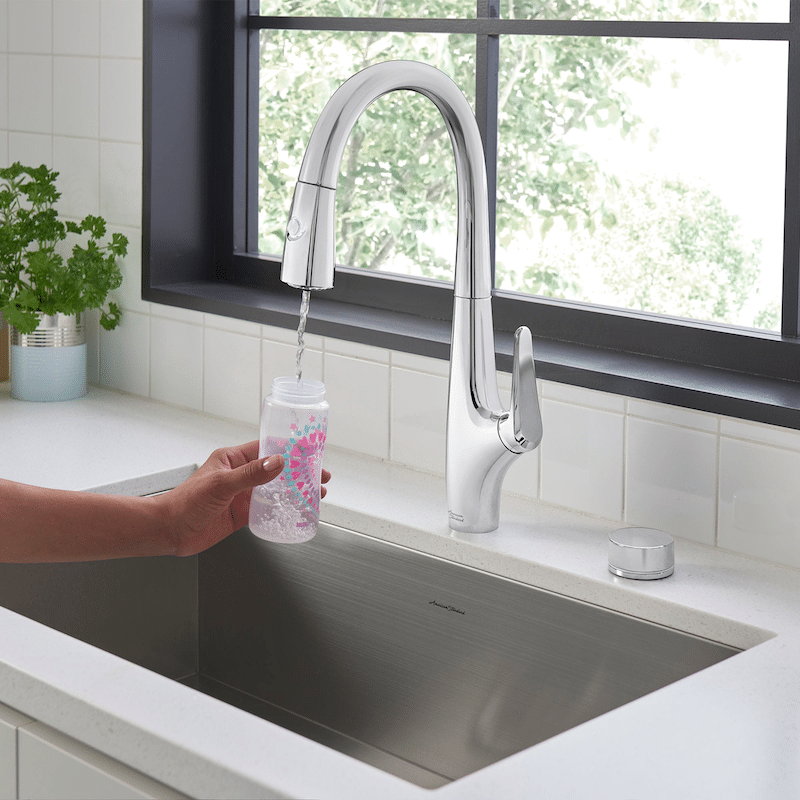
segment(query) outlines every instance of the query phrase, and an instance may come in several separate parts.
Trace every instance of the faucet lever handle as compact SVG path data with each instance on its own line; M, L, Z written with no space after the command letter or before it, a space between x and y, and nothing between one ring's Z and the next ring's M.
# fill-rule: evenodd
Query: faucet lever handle
M515 331L511 397L511 405L508 416L502 421L499 427L500 436L507 448L513 452L521 453L535 449L541 441L543 429L537 389L532 337L529 327L521 326Z

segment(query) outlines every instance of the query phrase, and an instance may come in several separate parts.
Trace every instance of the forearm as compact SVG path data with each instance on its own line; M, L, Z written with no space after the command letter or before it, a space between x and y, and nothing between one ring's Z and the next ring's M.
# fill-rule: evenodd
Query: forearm
M95 560L134 556L166 555L175 553L174 526L168 502L159 497L147 498L104 495L48 489L0 480L0 562L49 562Z

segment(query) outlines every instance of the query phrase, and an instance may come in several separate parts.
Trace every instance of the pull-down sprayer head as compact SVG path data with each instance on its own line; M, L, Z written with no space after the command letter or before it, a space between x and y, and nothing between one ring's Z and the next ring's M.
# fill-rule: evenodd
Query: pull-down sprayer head
M298 180L295 189L286 232L280 280L293 287L307 290L328 289L334 286L335 241L334 237L335 227L334 215L336 190Z

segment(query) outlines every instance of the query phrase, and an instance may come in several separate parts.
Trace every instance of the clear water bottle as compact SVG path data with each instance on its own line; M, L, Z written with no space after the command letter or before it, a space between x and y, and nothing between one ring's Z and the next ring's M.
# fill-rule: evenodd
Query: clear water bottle
M255 488L252 493L249 520L250 531L260 538L276 542L297 543L309 540L316 534L318 525L323 451L326 438L329 404L324 400L325 386L320 381L290 377L280 377L273 380L271 392L263 401L260 428L259 458L277 454L283 455L285 464L282 473L271 482Z

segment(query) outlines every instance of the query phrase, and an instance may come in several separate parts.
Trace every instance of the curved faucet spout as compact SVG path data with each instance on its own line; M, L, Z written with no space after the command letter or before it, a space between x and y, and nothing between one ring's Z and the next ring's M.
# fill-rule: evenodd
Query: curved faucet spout
M516 342L522 341L524 369L515 371L516 396L510 413L503 410L497 388L491 306L491 281L487 183L483 148L479 130L468 101L449 77L429 65L406 61L393 61L370 66L347 80L332 96L317 121L306 150L296 186L286 232L281 277L289 285L304 289L324 289L333 287L335 256L335 194L344 150L353 127L366 108L384 94L405 88L427 96L441 112L451 139L455 159L458 199L458 216L454 282L454 305L448 409L446 469L450 527L458 531L479 532L494 530L499 525L499 498L503 477L511 462L520 454L537 447L542 433L532 356L529 334Z
M373 65L351 77L334 93L321 113L309 140L299 174L288 225L281 278L290 285L308 289L333 287L334 270L334 215L335 195L344 151L352 129L366 108L383 95L401 89L413 90L429 98L441 112L452 141L456 165L458 200L458 225L455 267L455 293L461 297L489 297L491 292L489 249L488 197L482 140L470 105L456 84L442 72L426 64L407 61L392 61Z

